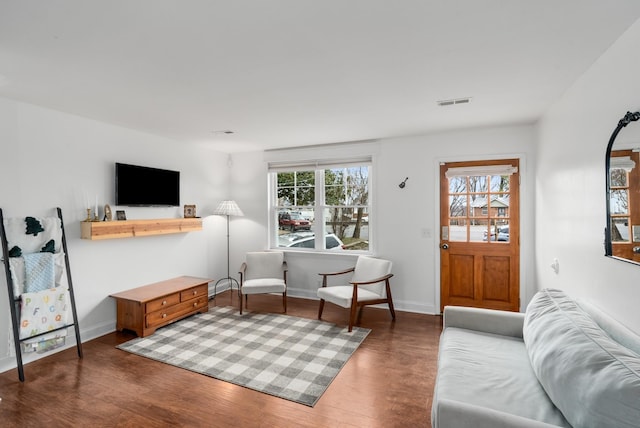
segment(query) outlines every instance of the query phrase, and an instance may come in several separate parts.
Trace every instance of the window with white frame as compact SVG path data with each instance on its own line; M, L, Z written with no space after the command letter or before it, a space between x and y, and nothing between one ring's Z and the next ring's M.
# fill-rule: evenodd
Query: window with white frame
M269 172L271 188L270 207L272 230L270 247L287 250L320 251L354 251L369 252L371 248L372 231L370 227L371 201L371 158L336 162L287 164L269 163Z

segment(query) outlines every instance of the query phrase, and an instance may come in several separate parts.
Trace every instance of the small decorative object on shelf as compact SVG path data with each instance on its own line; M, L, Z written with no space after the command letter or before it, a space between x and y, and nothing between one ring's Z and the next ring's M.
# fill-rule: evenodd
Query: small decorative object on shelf
M104 210L105 214L103 220L104 221L112 221L112 213L111 208L109 204L107 204L104 206Z
M196 216L196 205L184 205L184 217L187 218L195 218Z
M91 212L92 211L91 208L87 208L86 211L87 212L87 216L85 220L86 222L90 222L92 221Z
M117 210L116 213L116 219L119 220L126 220L126 214L124 210Z

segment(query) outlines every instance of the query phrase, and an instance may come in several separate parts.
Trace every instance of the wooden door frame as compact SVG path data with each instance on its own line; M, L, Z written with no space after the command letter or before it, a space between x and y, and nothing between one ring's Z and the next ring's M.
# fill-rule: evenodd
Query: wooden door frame
M439 314L441 303L441 269L440 236L441 231L440 214L440 167L442 163L483 161L488 161L505 159L518 159L519 161L520 190L519 194L520 198L520 238L523 243L523 236L530 239L534 238L532 234L523 234L522 219L525 211L523 207L528 207L528 204L523 204L524 199L523 194L527 195L532 191L528 188L525 173L527 170L527 157L525 153L519 153L488 155L479 155L440 157L434 159L434 224L435 224L433 237L434 237L435 266L434 291L434 313ZM520 265L519 274L520 312L523 312L528 302L525 278L525 274L533 264L533 261L527 264L523 255L523 246L520 244ZM535 254L530 254L531 260Z

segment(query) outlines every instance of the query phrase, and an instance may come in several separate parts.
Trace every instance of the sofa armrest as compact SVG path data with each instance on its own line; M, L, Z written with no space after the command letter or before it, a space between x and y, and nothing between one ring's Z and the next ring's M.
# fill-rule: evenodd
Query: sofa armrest
M525 314L521 313L468 307L454 306L447 306L444 308L443 329L454 327L477 331L521 338L523 337L523 326Z
M549 428L557 426L487 408L452 400L438 400L435 404L436 407L432 414L432 424L433 428Z

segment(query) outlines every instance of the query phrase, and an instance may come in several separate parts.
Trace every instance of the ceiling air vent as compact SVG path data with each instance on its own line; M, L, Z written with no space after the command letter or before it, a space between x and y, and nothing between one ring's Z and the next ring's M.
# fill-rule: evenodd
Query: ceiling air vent
M437 101L437 104L442 107L443 106L447 106L461 104L467 104L470 102L471 98L468 97L466 98L450 99Z

